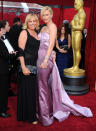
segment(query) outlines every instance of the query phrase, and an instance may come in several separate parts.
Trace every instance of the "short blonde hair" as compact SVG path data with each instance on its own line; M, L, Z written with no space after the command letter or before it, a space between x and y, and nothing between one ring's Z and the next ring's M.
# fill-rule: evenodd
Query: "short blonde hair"
M53 11L51 7L47 6L44 6L41 11L40 16L41 14L41 20L46 9L47 10L49 11L51 15L53 15Z
M36 21L37 25L36 26L37 31L39 28L39 22L38 18L36 14L28 14L25 19L25 23L23 25L23 29L28 29L28 24L29 20L33 17Z

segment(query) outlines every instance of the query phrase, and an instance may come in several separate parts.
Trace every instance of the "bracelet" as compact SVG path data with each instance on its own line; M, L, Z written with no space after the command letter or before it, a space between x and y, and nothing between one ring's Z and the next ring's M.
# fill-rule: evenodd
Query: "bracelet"
M49 59L49 56L45 56L45 59Z

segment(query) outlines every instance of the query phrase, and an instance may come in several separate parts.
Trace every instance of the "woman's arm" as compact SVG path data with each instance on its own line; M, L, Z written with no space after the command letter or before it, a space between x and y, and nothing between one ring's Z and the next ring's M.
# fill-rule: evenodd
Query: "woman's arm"
M23 74L25 75L29 75L30 73L30 72L26 67L24 59L24 56L23 53L24 55L23 51L24 51L27 39L27 33L24 29L20 34L18 42L18 45L22 53L21 52L19 58L22 70Z
M68 36L68 50L71 46L71 37L69 33Z
M56 40L56 47L59 51L60 49L57 39Z
M49 58L53 50L55 43L57 35L57 28L55 24L51 24L53 25L50 25L49 29L50 37L50 41L49 45L45 58L45 60L47 56Z

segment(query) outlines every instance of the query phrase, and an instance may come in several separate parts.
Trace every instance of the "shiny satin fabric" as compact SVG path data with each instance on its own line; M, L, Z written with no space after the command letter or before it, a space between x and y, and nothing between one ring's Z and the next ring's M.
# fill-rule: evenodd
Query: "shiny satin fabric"
M41 34L40 32L38 36L40 40L40 47L38 53L37 68L38 86L38 118L41 123L45 126L51 125L53 123L54 119L55 118L59 120L59 121L63 121L63 120L67 119L70 114L71 113L72 113L77 116L81 116L82 115L86 117L92 117L93 115L90 109L86 107L83 107L79 105L75 104L74 103L69 97L64 89L63 85L60 78L56 63L53 63L52 58L53 54L52 53L48 61L48 67L44 69L40 68L40 65L43 61L47 51L49 44L49 34L46 32L42 32Z

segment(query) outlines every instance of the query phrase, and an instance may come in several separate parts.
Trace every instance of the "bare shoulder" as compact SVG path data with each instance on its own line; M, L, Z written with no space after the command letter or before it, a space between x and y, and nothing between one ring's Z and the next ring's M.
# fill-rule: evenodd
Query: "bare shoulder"
M42 27L42 28L40 32L44 32L46 30L47 26L46 26Z
M20 36L27 36L27 31L26 30L22 30L20 34Z
M19 39L17 39L21 42L22 41L23 42L27 40L27 31L26 30L22 30L19 36Z
M53 22L51 25L50 23L49 30L52 31L57 31L57 27Z

